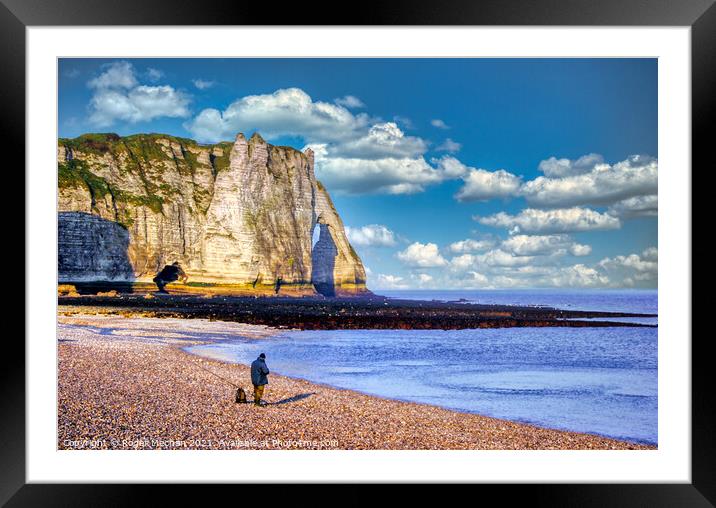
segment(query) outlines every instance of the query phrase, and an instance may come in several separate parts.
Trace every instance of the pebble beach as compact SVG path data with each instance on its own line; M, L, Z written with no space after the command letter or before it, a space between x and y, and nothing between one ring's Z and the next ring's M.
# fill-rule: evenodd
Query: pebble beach
M391 400L283 376L272 373L264 398L269 404L263 407L235 403L236 386L244 387L250 400L252 395L248 365L232 364L206 359L183 351L183 347L220 340L239 335L257 340L270 340L275 331L267 326L193 319L144 317L135 315L91 314L80 308L65 307L58 318L58 449L434 449L654 449L647 446L586 434L549 429L473 414L456 412L429 405Z

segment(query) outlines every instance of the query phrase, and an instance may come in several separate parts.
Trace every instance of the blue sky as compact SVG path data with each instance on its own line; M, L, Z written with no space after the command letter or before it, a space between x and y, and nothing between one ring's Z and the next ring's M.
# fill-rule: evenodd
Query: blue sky
M260 132L269 142L303 148L310 146L316 153L316 173L331 193L355 247L369 270L370 288L657 287L657 61L653 59L136 59L125 60L63 59L59 63L59 136L72 137L88 132L115 132L122 135L144 132L162 132L209 142L232 139L237 132Z

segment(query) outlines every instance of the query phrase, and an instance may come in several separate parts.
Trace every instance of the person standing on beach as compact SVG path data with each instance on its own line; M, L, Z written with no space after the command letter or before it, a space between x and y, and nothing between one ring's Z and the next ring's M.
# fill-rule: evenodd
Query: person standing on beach
M254 390L254 405L261 406L261 398L263 394L265 385L268 384L268 380L267 375L270 373L265 361L266 356L265 353L261 353L257 359L252 362L251 367L251 379Z

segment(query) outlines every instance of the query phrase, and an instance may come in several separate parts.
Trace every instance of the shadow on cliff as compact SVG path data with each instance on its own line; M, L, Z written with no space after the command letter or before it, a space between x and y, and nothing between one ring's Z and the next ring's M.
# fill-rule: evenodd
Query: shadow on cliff
M128 253L129 245L129 232L124 226L116 222L105 219L93 214L82 212L58 212L58 283L63 284L74 284L79 294L94 294L100 291L114 290L125 293L131 292L135 277Z
M335 261L338 251L337 247L327 224L317 223L320 228L320 236L312 251L312 272L311 279L317 292L324 296L331 297L335 297L335 279L334 275Z

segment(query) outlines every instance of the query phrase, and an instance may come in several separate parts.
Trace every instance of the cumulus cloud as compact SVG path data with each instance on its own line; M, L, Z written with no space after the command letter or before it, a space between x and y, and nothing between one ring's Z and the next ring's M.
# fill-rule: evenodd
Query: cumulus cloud
M625 218L644 217L657 216L658 212L658 195L648 195L646 196L638 196L626 199L618 202L609 207L608 212L613 215Z
M89 104L89 122L96 127L107 127L119 120L133 123L150 120L161 117L183 118L189 115L189 97L168 85L154 86L140 85L136 77L135 71L129 62L117 62L103 67L103 73L89 81L88 85L94 92Z
M607 257L600 261L600 266L608 269L627 268L632 269L638 272L655 272L658 267L658 254L656 248L653 247L646 250L641 254L620 255L612 258Z
M164 72L158 69L152 68L148 68L146 72L147 78L148 80L152 82L156 82L160 80L164 75Z
M448 250L453 253L457 254L477 252L489 249L495 245L495 241L491 240L483 240L465 239L451 244L448 246Z
M461 253L446 261L439 252L436 245L415 243L399 254L398 258L411 268L431 268L429 279L421 276L422 270L415 270L406 281L402 279L398 283L413 287L425 287L426 282L432 287L473 288L564 288L655 287L658 269L658 250L653 246L638 254L619 255L605 258L595 263L572 263L569 256L583 256L591 253L591 247L575 242L567 235L518 235L507 238L496 247L485 252L473 253Z
M535 256L520 256L510 252L497 248L482 254L464 254L451 258L448 265L451 272L465 272L469 270L484 270L488 268L527 266L534 262Z
M369 285L374 289L406 289L410 287L403 277L389 274L383 274L381 273L369 280Z
M571 241L567 235L549 235L550 239L533 237L514 240L510 238L498 247L483 253L466 253L454 256L445 264L425 263L431 265L430 279L421 276L421 271L415 270L407 280L400 279L400 283L412 287L423 287L426 282L432 287L473 288L564 288L655 287L658 269L658 252L654 246L638 254L621 255L605 258L595 263L570 263L567 255L572 248L575 252L571 255L580 255L591 247ZM423 253L425 245L418 244L411 254L411 259L423 259L439 256L436 248ZM405 263L414 268L424 268L414 264Z
M484 217L476 216L472 218L481 224L495 227L505 228L514 233L525 232L548 233L561 233L600 230L618 229L621 225L620 220L611 215L584 208L574 207L575 208L544 210L528 208L523 210L518 215L512 215L502 212Z
M573 242L568 235L514 235L502 242L501 247L518 256L551 255L568 252L575 256L583 256L588 255L591 251L591 247Z
M450 128L443 120L439 119L434 119L430 122L433 127L435 127L441 129L448 129Z
M195 79L193 79L192 82L197 89L202 90L208 89L214 86L215 82L211 80L206 80L199 78Z
M641 255L641 258L647 261L651 261L656 262L658 261L658 251L657 247L651 247L644 250Z
M244 96L234 101L223 111L212 108L204 109L194 118L184 125L200 141L214 142L224 139L232 139L237 132L247 132L258 130L267 138L283 135L300 136L310 142L335 141L354 137L357 130L370 127L370 119L366 114L354 115L343 106L320 101L315 101L305 92L298 88L278 89L270 94Z
M435 279L441 284L451 287L476 288L520 288L543 287L611 287L615 285L601 268L588 266L584 264L564 265L559 264L543 265L522 264L519 256L511 261L508 253L502 253L503 259L496 263L489 264L478 256L464 255L451 260L449 270Z
M556 287L601 287L608 286L610 282L609 278L594 268L586 266L583 264L576 264L571 266L561 267L541 278L541 285Z
M496 198L504 198L518 193L522 183L522 178L503 170L491 171L466 166L450 155L434 160L438 168L442 170L446 177L459 177L463 179L464 183L463 187L456 193L455 198L459 201L484 201Z
M426 268L446 266L448 262L439 252L438 246L433 243L423 244L419 242L415 242L402 251L397 253L396 256L399 260L409 266L414 267Z
M634 155L613 165L598 163L595 154L590 154L589 163L577 164L581 159L573 163L569 161L571 166L565 170L559 161L548 160L546 167L539 167L549 175L565 175L557 177L547 176L539 177L524 184L520 192L532 206L553 207L591 204L596 205L611 204L631 197L656 194L658 181L658 162L650 156ZM582 170L592 168L585 172Z
M601 260L598 265L603 270L614 278L623 280L630 279L641 283L656 282L658 275L658 252L656 247L651 247L638 254L634 253L627 255L620 255L613 257L608 257Z
M129 62L124 61L117 62L103 66L103 72L98 76L92 79L87 83L89 88L98 89L130 89L138 85L133 66Z
M365 104L358 98L354 96L350 95L343 96L345 97L335 99L335 103L339 105L350 109L361 108L365 107Z
M628 200L636 196L656 195L656 160L646 156L633 156L614 165L604 163L603 157L597 154L589 154L575 160L551 158L540 162L540 169L545 175L524 183L523 178L503 169L494 171L468 166L449 155L426 162L425 155L431 144L421 137L406 135L396 121L386 121L350 109L364 106L361 100L349 94L330 102L315 100L300 88L278 89L272 93L240 97L223 109L207 108L185 123L185 128L200 142L214 142L233 138L236 133L258 131L268 140L283 136L299 136L316 154L316 174L332 191L353 194L379 193L406 194L421 192L431 185L454 179L462 179L464 184L455 195L456 200L467 202L522 196L535 208L561 208L588 204L614 206L611 216L631 216L626 209L630 206L636 210L637 203ZM448 138L434 149L454 154L461 148L460 144ZM430 123L437 128L449 128L443 120L435 119ZM130 78L126 86L133 86Z
M410 277L413 279L421 286L430 285L432 281L433 283L434 278L432 275L424 273L416 273L418 274L414 274Z
M358 228L346 227L346 233L351 244L359 246L372 246L391 247L397 244L394 232L383 225L374 224L364 226Z
M517 255L511 252L506 251L502 249L495 249L480 255L476 256L476 261L478 265L484 265L492 267L506 267L523 266L531 264L535 258L534 256L522 255Z
M428 142L418 137L406 135L395 122L384 122L365 113L354 114L346 106L358 104L345 96L333 103L314 100L300 88L279 89L270 94L246 96L235 100L223 111L211 108L205 109L184 125L200 141L213 141L232 138L236 132L249 132L256 130L268 139L285 135L301 137L314 152L316 174L332 191L353 194L375 193L406 194L424 191L427 185L440 183L447 177L441 170L430 165L423 157L428 148Z
M592 171L596 165L605 163L602 155L592 153L583 156L575 160L565 159L567 158L558 159L554 157L541 161L539 165L539 170L543 172L547 177L559 178L587 173Z
M569 248L569 251L573 256L578 257L586 256L590 254L592 250L591 246L584 244L572 243Z
M392 120L397 123L402 125L404 128L409 130L414 129L414 124L412 120L408 117L403 116L399 115L395 115Z
M316 171L321 181L332 190L351 194L374 193L399 194L410 194L424 191L427 185L443 182L443 176L433 168L422 158L413 159L388 157L380 159L369 159L334 157L323 155L326 151L317 145L307 145L314 150Z
M445 141L436 147L436 151L443 151L451 153L455 153L459 151L463 146L459 143L454 141L450 138L447 138Z
M405 136L404 132L393 122L386 122L373 124L364 135L342 142L331 149L332 156L345 158L376 159L388 157L406 159L417 159L427 150L427 143L421 138L410 136Z
M457 192L455 196L458 201L484 201L498 197L507 197L513 195L520 188L521 178L511 174L504 170L499 170L492 172L481 169L471 169L464 179L465 185Z

